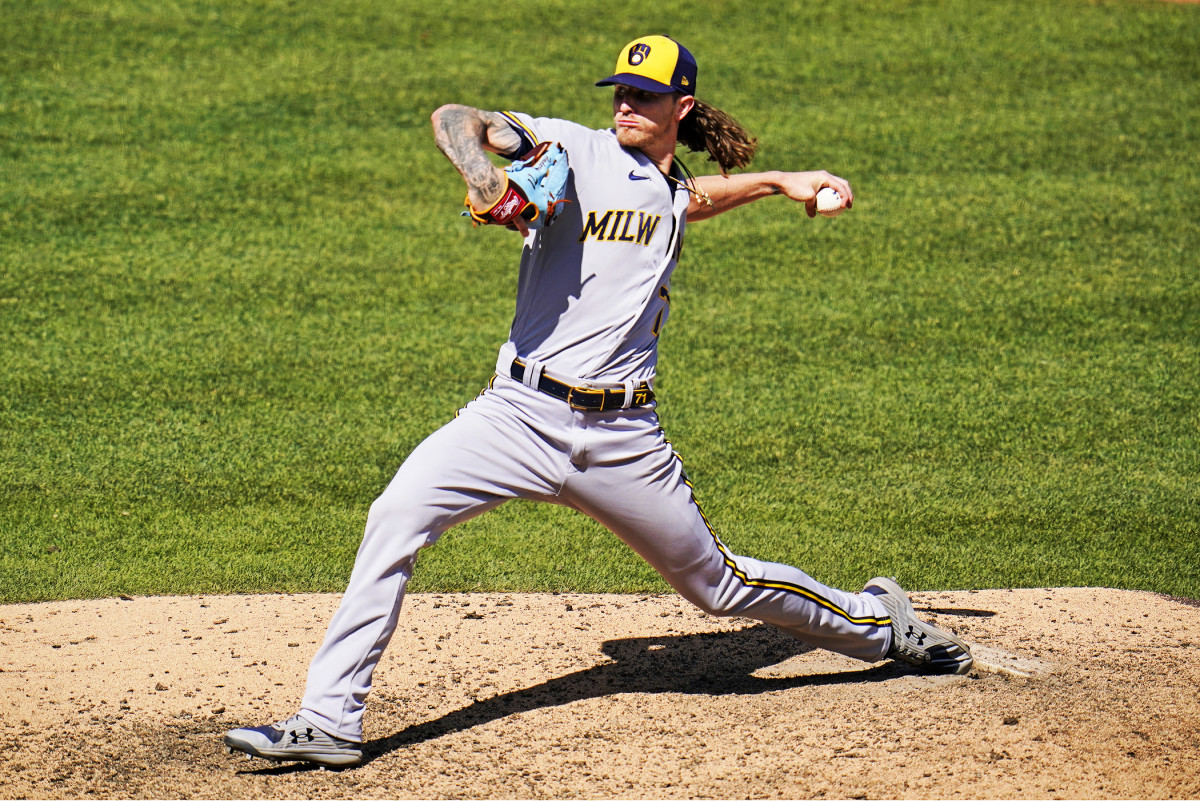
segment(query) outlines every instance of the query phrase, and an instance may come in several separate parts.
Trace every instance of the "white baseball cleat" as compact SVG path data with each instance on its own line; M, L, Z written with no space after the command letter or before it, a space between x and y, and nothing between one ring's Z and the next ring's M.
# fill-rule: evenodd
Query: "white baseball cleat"
M962 675L969 672L973 664L970 648L965 642L954 636L918 619L905 591L894 580L879 576L867 583L863 591L877 596L889 613L892 627L892 643L886 656L916 666L929 673L950 673Z
M251 757L259 757L274 761L295 761L308 762L327 767L349 767L357 764L363 759L359 744L327 734L302 716L298 714L287 720L267 726L235 729L224 734L223 742L229 749L242 752Z

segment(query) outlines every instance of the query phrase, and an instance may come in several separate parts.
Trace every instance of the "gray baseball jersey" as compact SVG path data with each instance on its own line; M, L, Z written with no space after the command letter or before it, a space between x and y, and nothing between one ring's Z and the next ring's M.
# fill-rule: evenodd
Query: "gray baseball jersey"
M505 115L524 139L523 150L542 140L561 142L575 168L568 186L568 203L550 225L530 232L522 254L515 316L505 352L546 368L559 377L601 384L653 381L657 359L657 339L669 313L669 283L679 255L689 198L681 175L665 176L643 153L618 146L613 130L593 130L569 121L531 117L511 112Z

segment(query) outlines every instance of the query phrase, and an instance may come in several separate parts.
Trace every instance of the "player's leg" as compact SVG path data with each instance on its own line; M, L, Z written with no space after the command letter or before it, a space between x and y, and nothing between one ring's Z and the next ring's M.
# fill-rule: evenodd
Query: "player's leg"
M640 420L627 419L607 421L607 433L596 432L595 443L589 443L589 462L568 476L563 498L613 531L645 559L686 599L713 615L742 616L767 622L815 646L872 662L887 656L891 635L888 611L875 595L844 592L821 583L794 567L733 554L712 530L694 498L680 462L651 415Z
M533 434L532 421L542 410L529 408L530 397L495 387L467 406L455 419L429 437L410 454L379 498L372 504L349 583L341 603L310 666L301 713L323 731L354 743L361 740L363 708L375 667L396 628L405 590L421 548L431 545L449 528L515 497L539 497L556 491L565 471L566 457L556 452L553 440ZM559 402L545 397L552 409Z

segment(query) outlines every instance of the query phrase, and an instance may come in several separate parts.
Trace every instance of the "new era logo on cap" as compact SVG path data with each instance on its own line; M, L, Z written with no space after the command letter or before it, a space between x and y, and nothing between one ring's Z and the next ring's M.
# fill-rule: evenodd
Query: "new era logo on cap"
M613 75L597 83L597 86L620 84L655 93L666 93L677 91L691 95L695 94L697 67L695 60L689 51L677 42L665 36L654 35L640 38L628 44L621 52Z

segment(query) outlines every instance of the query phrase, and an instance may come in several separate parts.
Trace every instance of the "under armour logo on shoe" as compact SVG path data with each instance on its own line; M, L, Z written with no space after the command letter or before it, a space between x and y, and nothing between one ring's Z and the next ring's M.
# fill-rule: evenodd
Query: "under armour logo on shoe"
M925 640L927 636L926 633L917 631L914 626L910 625L909 626L905 636L911 640L915 640L918 646L923 646Z
M316 738L312 735L313 729L311 728L307 728L302 732L299 730L291 730L291 744L299 744L300 741L307 742L313 742Z

